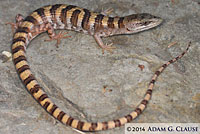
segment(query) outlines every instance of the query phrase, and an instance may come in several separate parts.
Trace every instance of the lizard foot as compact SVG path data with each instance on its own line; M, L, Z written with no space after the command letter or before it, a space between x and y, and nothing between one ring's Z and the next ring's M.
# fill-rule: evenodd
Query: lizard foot
M68 38L72 36L64 36L69 33L67 32L63 33L62 31L60 32L56 35L51 37L50 39L46 39L45 41L51 41L56 40L57 41L56 45L57 49L61 41L61 39Z
M8 24L11 25L12 30L13 34L14 32L19 26L22 22L23 22L24 18L21 14L18 14L18 16L17 14L15 18L16 22L17 23L9 22L5 23L7 26Z
M114 44L112 43L105 45L102 46L102 54L103 52L103 55L105 50L111 53L113 53L113 49L116 49L116 47L112 46Z

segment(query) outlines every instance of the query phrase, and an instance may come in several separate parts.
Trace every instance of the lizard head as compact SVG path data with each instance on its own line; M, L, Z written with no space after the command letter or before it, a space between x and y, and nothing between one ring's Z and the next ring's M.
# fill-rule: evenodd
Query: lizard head
M146 30L157 26L162 23L163 20L160 18L147 13L143 13L141 14L134 14L124 17L123 23L124 25L124 29L126 32L127 33L134 33Z

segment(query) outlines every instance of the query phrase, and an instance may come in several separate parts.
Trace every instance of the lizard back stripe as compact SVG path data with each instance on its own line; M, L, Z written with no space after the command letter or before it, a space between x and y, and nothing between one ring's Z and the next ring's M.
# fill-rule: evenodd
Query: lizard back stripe
M89 19L91 15L89 10L85 9L83 9L84 13L84 15L81 25L84 30L88 30L90 26L89 26L88 22L89 24Z
M77 10L73 11L72 15L70 21L71 19L71 22L72 26L77 27L78 15L79 15L81 11L79 9L75 9Z
M24 21L26 21L30 22L35 25L39 24L38 23L38 21L32 16L27 16Z
M103 27L102 25L102 21L104 17L104 15L100 14L96 16L98 17L95 18L95 22L94 27L95 31L97 31Z
M38 12L34 12L31 14L29 15L34 18L37 22L33 24L36 26L38 26L38 25L43 23L43 19L42 16L39 15Z
M62 4L55 4L57 5L53 5L50 10L51 16L52 16L51 19L53 23L57 23L56 16L56 10L62 6Z
M42 8L40 8L36 10L32 13L36 12L39 16L40 16L44 23L45 19L45 16L46 18L44 11L46 9Z
M55 4L57 5L53 5L50 10L51 16L54 16L52 17L56 16L56 10L62 6L62 4Z
M124 17L120 17L118 21L118 28L124 28L125 26L123 22L124 21Z
M109 17L108 20L107 24L108 22L108 27L110 28L114 28L114 18L113 17Z
M67 13L67 12L73 8L77 7L73 5L68 5L66 8L62 9L61 14L61 22L66 25L67 23L66 21L67 17L66 19Z

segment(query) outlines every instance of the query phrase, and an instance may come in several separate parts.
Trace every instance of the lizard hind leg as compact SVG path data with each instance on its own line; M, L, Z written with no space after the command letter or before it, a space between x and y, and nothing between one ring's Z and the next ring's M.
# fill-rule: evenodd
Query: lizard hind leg
M14 32L24 20L24 19L23 15L19 14L17 14L15 18L16 23L15 21L15 23L11 22L7 22L6 25L8 24L11 25L13 34Z
M61 41L61 39L68 38L72 36L64 36L69 33L67 32L62 32L62 31L57 34L56 34L54 29L52 25L50 23L46 24L46 26L47 32L50 38L51 39L47 39L44 41L51 41L56 40L57 41L56 45L57 49Z

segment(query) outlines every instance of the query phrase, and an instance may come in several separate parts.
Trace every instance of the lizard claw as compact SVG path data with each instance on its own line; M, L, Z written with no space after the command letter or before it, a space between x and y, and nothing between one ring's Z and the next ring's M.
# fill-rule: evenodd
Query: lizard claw
M102 51L103 55L105 50L111 53L113 53L113 51L112 50L117 48L113 46L112 47L113 43L109 43L111 44L104 45L102 49Z

